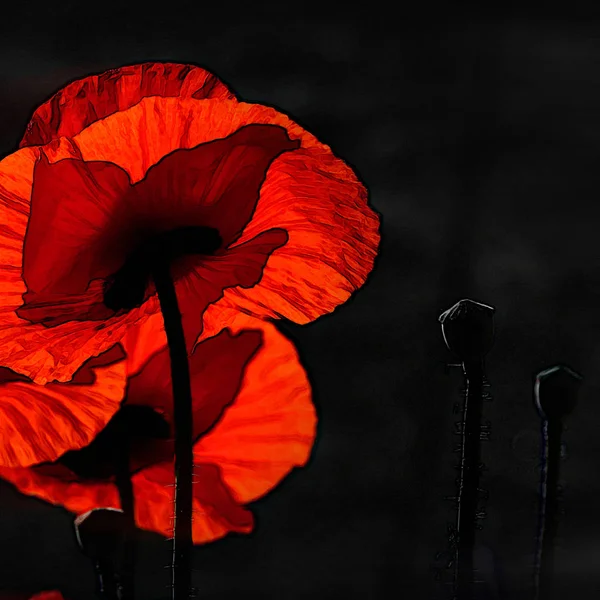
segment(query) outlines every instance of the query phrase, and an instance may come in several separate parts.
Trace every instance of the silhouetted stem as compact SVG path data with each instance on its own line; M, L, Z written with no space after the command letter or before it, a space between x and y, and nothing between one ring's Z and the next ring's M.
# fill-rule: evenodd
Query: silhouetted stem
M119 600L116 577L115 576L114 566L111 561L97 557L94 561L94 567L96 578L96 585L98 598L101 600Z
M558 482L560 466L563 424L563 419L572 413L577 403L577 396L582 379L581 375L565 365L557 365L544 370L537 374L534 390L535 407L542 419L542 469L541 474L538 543L534 568L535 599L548 600L555 595L553 586L554 552L558 522Z
M483 371L483 362L478 360L463 362L463 370L467 384L467 393L465 399L463 414L463 425L458 508L457 523L458 534L457 581L458 600L472 600L474 575L473 568L473 556L475 540L477 503L478 505L479 469L481 452L480 431L482 411Z
M168 263L164 262L154 267L153 277L161 307L170 355L174 410L175 448L175 494L172 573L172 600L189 600L191 589L191 576L193 541L192 536L192 503L193 493L192 486L193 464L192 423L192 401L188 357L178 302Z
M552 598L554 562L554 547L556 539L558 522L558 500L557 496L561 454L562 422L559 418L542 421L542 471L540 497L540 523L538 535L538 549L536 559L536 565L535 596L536 600L544 600Z
M118 458L115 482L120 496L121 508L125 517L124 525L123 552L123 562L121 576L121 595L120 600L133 600L135 596L135 571L136 529L134 509L134 497L129 464L130 447L128 442L124 442Z

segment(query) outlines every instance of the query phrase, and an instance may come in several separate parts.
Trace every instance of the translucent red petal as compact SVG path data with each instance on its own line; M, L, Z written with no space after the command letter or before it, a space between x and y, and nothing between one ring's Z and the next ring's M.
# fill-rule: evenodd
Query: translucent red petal
M6 467L24 467L42 462L53 461L67 451L79 449L89 444L106 425L119 408L124 397L126 386L126 369L123 351L117 346L102 355L85 363L69 384L53 383L45 385L32 384L30 380L5 368L0 368L0 465Z
M62 136L72 137L91 124L116 112L126 110L148 96L181 97L200 99L214 98L231 99L235 96L215 75L199 67L184 64L168 63L144 63L110 70L101 74L89 76L75 81L60 90L34 112L20 146L43 145Z

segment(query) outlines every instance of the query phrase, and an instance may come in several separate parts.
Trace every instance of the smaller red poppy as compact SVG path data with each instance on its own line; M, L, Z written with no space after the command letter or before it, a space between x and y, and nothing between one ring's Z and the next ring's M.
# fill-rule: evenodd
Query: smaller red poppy
M194 456L195 466L193 536L195 543L206 543L232 532L248 533L253 529L253 516L244 505L262 496L274 487L292 468L306 464L315 435L316 418L308 380L294 347L272 324L233 312L228 319L228 328L198 345L190 360L194 421ZM156 431L151 435L141 430L131 436L130 466L135 503L135 517L138 527L171 537L174 495L173 442L172 437L173 409L168 350L164 347L144 349L144 341L151 335L164 340L164 331L150 331L144 324L124 340L125 349L131 357L126 360L129 377L126 403L94 442L78 452L66 452L56 463L24 469L0 468L0 476L14 484L20 491L63 506L79 515L95 508L120 508L119 497L111 475L110 428L126 411L151 410L167 424L167 439L162 439L153 419L143 419ZM131 428L141 427L141 419L136 419Z

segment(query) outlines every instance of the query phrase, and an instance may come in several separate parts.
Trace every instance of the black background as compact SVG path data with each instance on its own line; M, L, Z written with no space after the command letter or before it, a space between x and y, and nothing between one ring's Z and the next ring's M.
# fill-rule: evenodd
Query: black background
M484 418L492 422L492 441L484 446L489 513L478 540L494 557L498 598L531 598L537 510L539 421L532 404L532 380L537 370L564 361L585 375L579 405L565 432L568 456L563 465L566 515L561 520L556 582L559 597L591 597L600 590L600 520L597 515L600 404L598 400L600 348L596 336L600 257L597 248L600 123L600 32L595 20L439 13L434 6L422 6L424 15L403 15L370 3L364 6L246 3L83 4L19 2L4 9L0 29L0 149L4 155L16 148L32 110L67 81L116 66L155 59L197 63L220 75L245 101L274 105L292 116L356 168L371 190L373 205L383 216L381 256L367 286L337 312L307 327L283 326L298 346L313 382L320 419L318 439L309 468L296 471L273 493L253 506L259 523L253 536L233 536L197 550L201 598L335 599L448 598L429 568L436 553L446 547L446 526L454 516L444 496L454 493L455 464L452 404L459 399L460 374L444 365L454 361L443 345L437 315L465 296L496 306L497 340L487 362L494 400L485 406ZM5 484L0 489L0 587L33 591L58 588L69 598L87 600L93 595L92 566L78 553L68 512L19 495ZM170 544L145 533L140 566L140 599L166 598ZM482 576L492 582L489 564Z

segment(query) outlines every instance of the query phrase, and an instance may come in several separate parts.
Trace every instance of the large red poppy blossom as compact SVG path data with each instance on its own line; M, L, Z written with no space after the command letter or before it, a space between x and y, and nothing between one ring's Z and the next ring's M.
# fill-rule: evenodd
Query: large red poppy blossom
M333 310L362 285L371 270L379 242L378 219L367 203L367 192L350 167L332 153L330 148L272 107L238 102L229 90L212 75L196 67L153 63L115 70L70 84L36 111L19 150L0 163L0 362L40 383L52 380L67 381L84 360L107 349L124 335L128 327L158 313L159 305L151 283L132 310L115 312L104 304L104 292L136 249L157 239L170 253L177 237L167 233L187 225L217 229L222 243L211 256L178 257L172 269L189 349L205 327L219 330L220 309L205 314L206 307L235 308L261 318L287 318L303 324Z
M229 328L198 345L190 360L194 423L194 497L193 536L195 543L209 542L233 531L242 533L251 531L253 526L252 514L243 506L270 491L292 468L306 464L315 435L316 420L309 383L293 345L270 324L239 313L229 319ZM65 507L79 515L98 507L121 508L118 493L112 480L97 472L98 456L93 457L96 474L81 476L81 454L91 449L91 445L78 453L69 452L52 464L23 469L0 469L0 476L12 483L22 492ZM130 464L135 502L135 517L138 527L171 536L174 493L173 440L142 440L131 446ZM134 352L127 363L130 376L125 407L138 406L151 407L172 425L172 397L168 353L164 347L142 360ZM143 326L130 331L125 344L126 349L143 346L146 336ZM65 395L70 395L69 385L64 388Z

